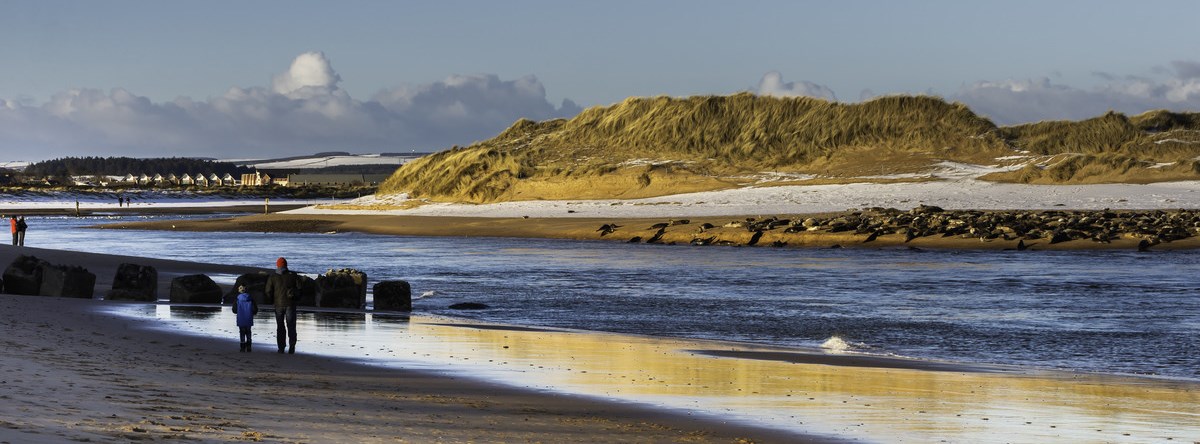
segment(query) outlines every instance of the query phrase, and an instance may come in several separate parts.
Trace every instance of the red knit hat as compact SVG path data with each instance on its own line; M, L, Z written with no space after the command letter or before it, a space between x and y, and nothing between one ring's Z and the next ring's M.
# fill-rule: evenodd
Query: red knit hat
M285 258L281 257L279 257L276 262L276 267L279 268L283 268L287 266L287 262Z

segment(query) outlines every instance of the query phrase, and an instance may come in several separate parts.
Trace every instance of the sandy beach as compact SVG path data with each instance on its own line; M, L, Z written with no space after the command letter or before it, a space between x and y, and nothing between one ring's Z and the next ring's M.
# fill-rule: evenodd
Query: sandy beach
M726 423L716 418L703 418L574 396L549 394L425 372L367 366L302 353L280 356L264 345L247 355L235 351L235 337L224 340L162 331L153 324L104 312L120 302L5 295L0 298L0 319L5 333L0 361L0 442L28 442L169 440L211 442L242 441L295 442L677 442L799 442L820 440L790 433ZM0 262L9 263L17 254L32 254L51 262L81 265L98 274L97 290L109 285L117 263L131 260L158 267L163 276L189 273L232 273L247 270L241 267L0 246ZM255 332L260 344L271 343L273 323L260 321Z

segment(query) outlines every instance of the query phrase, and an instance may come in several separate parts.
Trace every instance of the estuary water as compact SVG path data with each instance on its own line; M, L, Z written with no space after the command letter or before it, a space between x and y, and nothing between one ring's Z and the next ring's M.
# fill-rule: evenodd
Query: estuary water
M219 233L92 229L85 226L167 216L115 216L107 217L30 217L27 246L265 267L284 255L294 271L315 274L340 267L364 270L372 283L391 278L410 281L414 296L414 314L433 314L505 324L730 341L791 347L832 347L858 353L1111 374L1151 375L1173 379L1200 381L1200 251L1082 251L1078 252L873 249L812 249L667 246L584 241L484 238L404 237L361 234ZM491 307L483 310L451 310L450 304L475 301Z

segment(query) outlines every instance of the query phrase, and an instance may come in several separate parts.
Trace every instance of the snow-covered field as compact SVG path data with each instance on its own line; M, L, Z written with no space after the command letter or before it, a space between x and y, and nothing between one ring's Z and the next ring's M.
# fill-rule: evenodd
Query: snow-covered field
M377 214L482 217L598 217L632 218L794 214L828 212L875 207L907 209L923 204L955 209L1159 209L1200 208L1200 182L1196 181L1138 185L1116 184L1094 185L1035 185L999 184L969 179L916 183L758 187L630 200L579 200L512 202L476 205L433 203L406 210L333 210L310 207L291 211L297 213ZM369 196L350 202L363 205L400 205L405 200L403 196L378 197Z
M291 211L297 213L383 214L480 217L684 217L734 215L763 215L832 212L873 207L908 209L920 205L932 205L950 209L1161 209L1200 208L1200 181L1175 182L1151 184L1053 185L1002 184L977 180L982 175L1006 168L945 162L926 175L933 181L913 183L788 186L764 186L628 200L578 200L511 202L478 205L431 203L404 210L334 210L310 207ZM405 196L369 196L349 202L364 205L404 205Z
M394 165L398 166L419 157L425 154L414 153L409 155L358 154L317 156L280 160L223 160L227 162L263 169L294 169L321 168L341 166L372 165Z

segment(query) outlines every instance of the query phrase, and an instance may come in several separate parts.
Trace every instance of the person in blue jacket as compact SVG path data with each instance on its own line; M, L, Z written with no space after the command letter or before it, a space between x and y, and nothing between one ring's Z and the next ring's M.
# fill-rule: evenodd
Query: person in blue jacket
M245 285L238 287L238 296L231 308L236 315L236 322L240 332L241 352L250 352L252 343L251 336L251 328L254 322L254 317L258 312L258 307L255 301L246 291Z

